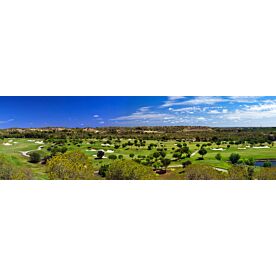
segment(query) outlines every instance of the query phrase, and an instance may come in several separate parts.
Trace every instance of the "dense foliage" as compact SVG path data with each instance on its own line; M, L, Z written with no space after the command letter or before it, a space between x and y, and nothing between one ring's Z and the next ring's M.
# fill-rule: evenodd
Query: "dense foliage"
M94 170L91 162L89 161L87 156L83 153L77 151L75 152L70 152L62 154L58 154L48 161L47 166L47 171L50 179L71 180L88 180L94 178Z

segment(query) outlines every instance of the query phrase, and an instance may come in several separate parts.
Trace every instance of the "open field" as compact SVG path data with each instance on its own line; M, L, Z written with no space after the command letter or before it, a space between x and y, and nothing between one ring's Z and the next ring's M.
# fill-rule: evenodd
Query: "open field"
M227 147L228 143L224 143L218 146L214 143L198 142L185 142L186 146L189 147L190 154L190 158L183 157L179 160L173 157L174 153L177 151L179 142L175 140L162 141L158 140L144 140L143 146L134 144L134 139L120 139L120 143L115 139L78 139L77 141L70 139L66 139L61 142L38 139L16 138L6 138L0 141L0 154L10 161L14 166L29 168L33 173L34 179L47 179L48 177L45 171L46 166L40 163L35 164L29 162L29 156L30 152L35 151L39 152L42 158L49 156L54 147L66 147L67 152L78 150L86 154L93 165L95 172L99 170L102 165L110 164L115 161L109 159L109 155L115 155L125 160L136 159L145 160L155 152L162 149L166 154L166 158L171 160L168 170L167 176L161 176L160 179L166 179L173 172L181 173L182 167L182 162L189 160L194 164L201 164L209 165L215 168L227 170L232 166L229 160L230 153L239 153L242 159L254 158L256 160L270 159L271 160L276 159L276 147L273 143L269 144L265 143L253 146L246 143L239 145L230 145ZM198 151L204 144L207 152L203 160L199 160L200 156ZM102 149L105 153L102 159L97 158L97 152ZM219 152L221 156L221 161L215 158ZM176 173L173 178L177 179ZM152 145L150 149L148 147Z

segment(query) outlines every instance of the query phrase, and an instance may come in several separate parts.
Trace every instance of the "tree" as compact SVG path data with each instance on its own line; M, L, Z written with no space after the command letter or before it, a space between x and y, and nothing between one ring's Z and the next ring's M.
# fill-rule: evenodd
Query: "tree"
M35 151L33 152L32 152L28 155L30 156L29 158L29 162L33 163L37 163L41 161L41 157L40 153L39 153Z
M203 156L207 154L207 150L203 147L197 152L202 156L202 158L203 160Z
M229 159L232 164L237 164L240 159L240 155L236 153L232 153L229 158Z
M160 156L160 152L157 151L153 153L153 157L156 159Z
M171 161L171 160L167 158L162 158L164 159L161 159L162 166L165 168L165 172L166 171L168 166L170 165Z
M218 155L217 153L215 157L216 159L217 160L221 160L222 158L221 154L219 152Z
M113 162L112 163L107 172L106 178L110 180L139 180L154 179L155 175L151 168L145 166L141 164L139 164L132 160L117 160Z
M99 150L97 153L97 158L102 159L104 155L105 154L103 150Z
M132 152L130 155L129 153L129 157L132 158L135 156Z
M56 180L60 179L63 180L88 180L94 178L94 169L88 158L88 156L83 153L79 151L69 152L63 154L59 154L50 159L47 163L47 168L46 170L50 180Z
M173 158L175 158L177 160L181 159L181 153L180 152L176 152L173 154Z

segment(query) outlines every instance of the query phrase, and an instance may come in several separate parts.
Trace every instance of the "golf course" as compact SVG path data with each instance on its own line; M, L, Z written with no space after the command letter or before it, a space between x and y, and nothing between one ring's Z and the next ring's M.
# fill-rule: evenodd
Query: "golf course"
M183 162L189 161L189 164L211 166L215 171L226 173L233 165L229 160L230 154L238 154L240 163L249 159L254 160L255 171L259 169L258 161L270 161L270 166L274 167L276 156L276 145L273 143L262 143L254 145L247 143L230 145L226 140L218 144L209 142L198 142L173 140L161 141L158 139L147 140L127 138L109 138L75 139L50 139L6 138L0 140L0 156L16 167L29 169L32 173L32 177L39 180L48 179L48 175L46 171L46 161L50 156L61 155L66 152L80 152L85 155L93 166L94 174L96 179L105 179L98 174L101 167L108 166L117 160L133 160L156 171L160 170L165 168L165 173L156 174L156 179L179 179L179 176L183 170ZM39 162L30 162L30 155L35 152L39 154ZM163 157L169 160L164 166L159 162L159 153L163 152ZM206 150L203 155L199 154L202 147ZM184 151L180 150L185 147Z

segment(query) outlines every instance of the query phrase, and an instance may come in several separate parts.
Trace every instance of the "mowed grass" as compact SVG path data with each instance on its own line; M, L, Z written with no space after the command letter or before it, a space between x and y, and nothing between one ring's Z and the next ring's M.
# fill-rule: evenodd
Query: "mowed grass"
M89 140L84 140L76 146L72 141L68 140L65 145L69 151L79 150L85 153L93 163L95 170L99 169L101 165L108 164L114 162L107 157L114 153L117 156L122 155L124 159L132 159L129 155L134 153L134 158L141 156L147 156L153 154L158 149L162 148L166 149L166 157L172 160L170 167L181 165L184 160L174 161L173 154L177 148L177 141L172 140L164 142L162 142L155 140L147 140L145 147L137 147L134 145L123 148L114 149L115 141L113 140L109 147L102 144L106 144L106 140L97 140L93 139ZM245 147L244 145L232 145L228 149L226 144L218 146L214 144L210 146L206 146L207 153L204 157L204 160L197 160L201 156L197 153L190 157L190 160L195 164L206 164L214 167L226 169L232 167L228 160L231 153L239 153L242 159L246 159L252 157L255 159L276 159L276 146L271 146L268 148L255 149L251 147L244 149L237 149ZM45 171L45 165L28 163L28 157L23 156L20 152L23 151L37 150L39 146L44 147L39 151L42 156L48 155L51 153L47 149L55 145L51 143L40 144L34 143L42 139L18 139L5 139L0 141L0 154L3 155L16 166L23 166L29 168L33 171L34 179L47 179L47 175ZM191 153L195 153L199 148L197 144L201 145L207 143L197 142L190 142L186 144L190 149ZM101 149L105 151L105 159L97 159L96 155L97 151ZM121 139L120 145L129 141L133 142L135 140ZM221 160L216 160L215 156L219 153L223 156ZM148 146L151 144L156 144L157 146L148 151ZM214 148L223 148L223 151L215 151ZM166 179L166 175L159 178ZM90 151L89 148L94 149L94 151ZM108 153L108 150L115 151ZM170 172L174 170L178 171L177 167ZM3 145L7 143L12 145ZM91 144L91 140L94 142Z

